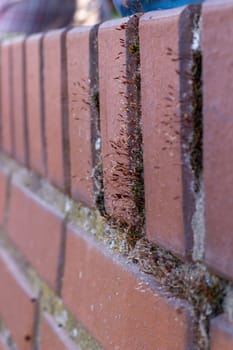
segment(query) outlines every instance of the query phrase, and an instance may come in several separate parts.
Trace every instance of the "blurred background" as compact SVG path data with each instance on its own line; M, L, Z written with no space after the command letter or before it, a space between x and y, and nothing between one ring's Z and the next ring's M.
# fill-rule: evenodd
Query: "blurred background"
M97 23L117 16L117 14L114 9L112 2L112 0L77 0L76 3L76 12L74 18L74 20L75 24L80 25L89 25Z

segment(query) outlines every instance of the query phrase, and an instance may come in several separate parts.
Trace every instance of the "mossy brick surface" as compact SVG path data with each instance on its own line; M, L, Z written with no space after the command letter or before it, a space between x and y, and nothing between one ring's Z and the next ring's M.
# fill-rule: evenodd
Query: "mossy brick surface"
M195 180L193 170L191 166L190 143L192 136L192 119L199 117L192 114L194 94L192 90L192 65L194 64L192 54L192 46L195 14L199 11L198 7L188 8L183 7L173 10L153 12L143 15L140 20L139 31L141 63L141 80L143 143L145 198L146 233L148 239L166 248L179 256L184 257L189 254L192 248L193 234L191 222L194 211L195 199L193 184Z
M106 350L117 349L129 350L134 349L141 349L154 350L154 346L166 350L183 349L192 348L193 340L193 311L189 303L172 298L170 300L160 287L150 280L141 280L135 271L121 261L114 258L92 239L79 230L70 225L67 234L66 261L62 296L65 304L77 318L96 338Z
M100 119L102 143L103 176L104 190L104 201L107 214L122 223L132 226L140 226L140 217L143 216L143 190L141 174L142 163L141 144L140 121L139 84L140 80L139 73L138 20L137 16L115 20L106 22L100 26L98 35L99 45L99 73L100 79L99 83L100 113Z
M96 126L98 115L92 113L91 89L93 88L91 84L93 76L97 74L95 67L96 55L90 56L90 50L95 44L95 37L91 35L95 28L89 27L80 27L69 31L67 35L67 42L68 90L69 112L68 111L69 127L70 157L70 170L71 194L74 199L82 202L92 207L95 206L95 190L94 179L95 155L98 150L96 144L97 130Z

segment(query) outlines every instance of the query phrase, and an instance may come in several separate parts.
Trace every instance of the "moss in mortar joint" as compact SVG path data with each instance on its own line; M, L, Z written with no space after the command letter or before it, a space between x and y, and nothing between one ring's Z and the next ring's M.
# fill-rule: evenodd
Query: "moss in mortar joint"
M192 139L189 146L190 150L191 166L193 170L195 178L194 190L197 192L199 191L200 179L202 173L203 167L203 118L202 109L203 105L202 92L202 54L200 48L196 48L192 53L192 63L193 61L192 70L192 87L193 91L192 114L192 128L193 132L192 135ZM194 26L198 31L200 24L200 15L196 15L194 18Z
M193 307L195 315L195 350L208 350L208 334L209 320L219 314L223 312L223 304L228 282L210 272L205 265L198 263L185 263L180 260L169 252L164 249L153 244L144 238L143 238L136 243L135 247L131 252L129 256L129 260L138 265L141 271L151 275L174 296L188 301Z
M117 206L118 219L114 219L109 215L104 215L110 226L119 228L125 235L129 247L133 247L136 243L144 234L144 188L143 165L142 140L141 119L141 111L140 96L141 92L140 75L140 52L139 47L138 24L140 15L136 15L131 17L128 23L120 26L117 30L126 30L125 39L120 38L120 45L126 50L126 77L124 74L116 78L122 86L126 86L126 92L120 91L119 93L123 103L122 112L117 116L120 123L119 136L109 142L115 156L111 169L110 176L108 173L109 180L114 191L111 195L112 204L116 203L120 201L126 205L122 204L122 211Z

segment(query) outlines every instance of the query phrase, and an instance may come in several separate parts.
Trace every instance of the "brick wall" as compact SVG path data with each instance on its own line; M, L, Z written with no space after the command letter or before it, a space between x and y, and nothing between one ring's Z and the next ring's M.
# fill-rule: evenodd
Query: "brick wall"
M154 12L106 22L99 26L65 29L3 41L0 47L0 135L0 350L58 350L62 349L91 350L223 350L233 349L233 267L232 164L233 134L232 119L233 61L232 57L233 37L233 0L211 0L200 6L190 6L162 12Z

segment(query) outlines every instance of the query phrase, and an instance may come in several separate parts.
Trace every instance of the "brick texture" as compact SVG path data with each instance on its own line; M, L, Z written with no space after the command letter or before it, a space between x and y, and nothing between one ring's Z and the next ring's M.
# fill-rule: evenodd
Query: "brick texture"
M229 350L233 349L233 324L228 321L226 316L222 315L220 315L211 322L210 338L211 350L220 350L224 349L225 350Z
M68 132L66 123L67 119L67 96L66 73L65 46L65 30L59 30L57 31L52 31L45 35L43 43L44 67L45 116L45 126L47 157L47 174L49 179L57 186L63 190L67 190L68 172L68 156L67 151L68 147L67 142L68 142L67 137Z
M63 231L63 220L62 216L39 199L27 190L13 185L11 191L11 195L9 213L9 219L8 232L9 236L44 280L54 289L56 289L59 257Z
M73 313L91 332L101 343L106 350L117 349L132 350L141 349L154 350L156 345L156 349L170 350L192 349L192 310L186 303L167 299L157 285L151 285L141 281L139 277L104 253L91 239L79 232L75 231L70 227L68 231L68 236L66 254L66 262L64 278L63 297L65 303Z
M8 180L7 176L3 170L1 170L0 173L0 225L3 225L5 222L6 213L7 195L7 184Z
M6 348L1 341L0 339L0 350L6 350Z
M27 136L26 103L25 88L25 39L23 36L22 38L14 40L12 44L12 98L14 102L12 105L13 112L14 130L14 142L15 146L14 153L14 157L22 164L27 164L28 161Z
M214 1L212 2L207 2L203 9L203 78L204 84L203 88L204 96L204 174L206 214L206 262L217 271L229 277L233 278L233 272L232 268L233 258L232 254L233 242L232 191L233 185L232 159L233 140L232 117L233 101L228 92L233 89L233 82L230 77L233 71L231 55L231 49L233 42L233 30L232 26L233 6L232 2L228 1ZM214 61L214 65L209 63Z
M11 46L10 41L5 41L1 46L1 144L2 150L8 154L8 155L12 155L13 151L13 130L12 115L11 102L12 104L11 95Z
M110 215L127 223L131 224L135 224L135 220L138 216L137 207L134 196L136 183L134 157L138 151L140 146L137 137L139 118L139 112L137 82L137 56L138 52L137 33L138 17L133 17L130 19L123 19L110 21L101 25L99 31L99 70L100 80L99 84L100 90L100 114L102 145L102 153L104 182L105 206L106 210Z
M80 347L75 345L67 336L64 331L60 328L58 326L55 322L48 314L44 314L43 317L41 331L40 350L47 350L51 349L62 350L80 350Z
M94 163L95 142L96 134L94 117L91 112L93 102L91 98L90 81L91 68L92 62L90 62L90 36L93 29L90 27L84 27L82 28L76 28L70 31L67 36L67 54L68 76L69 121L70 158L71 174L71 193L74 198L87 204L93 207L95 200L93 178L92 178ZM95 56L91 58L95 61Z
M26 40L26 88L27 106L28 128L29 156L29 162L30 168L42 175L45 174L45 155L44 132L44 119L43 110L42 87L42 37L41 33L36 35L33 35Z
M1 250L0 253L0 280L5 282L1 283L0 294L0 314L3 319L6 326L10 331L17 345L20 350L28 350L32 348L34 319L35 311L35 305L32 301L36 296L31 292L24 279L8 256Z
M148 13L141 17L140 24L141 81L142 97L142 109L144 156L144 170L146 214L146 234L150 240L163 246L181 256L185 256L192 246L192 235L191 220L194 209L194 198L191 186L193 179L192 172L188 159L189 136L191 132L192 117L191 100L192 94L191 85L186 83L191 73L191 54L193 17L198 8L179 8L175 10ZM181 78L182 70L186 74ZM185 88L185 97L183 96Z

